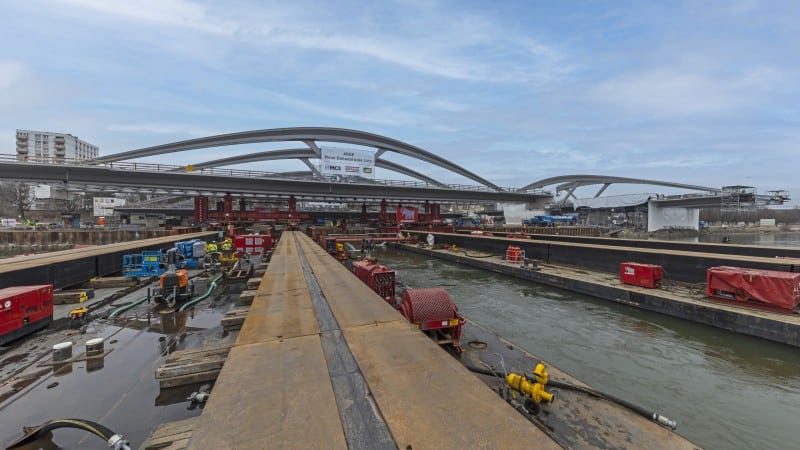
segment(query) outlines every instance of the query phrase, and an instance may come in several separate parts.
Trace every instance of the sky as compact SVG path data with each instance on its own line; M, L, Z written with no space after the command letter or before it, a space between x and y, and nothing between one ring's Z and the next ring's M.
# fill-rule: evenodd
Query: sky
M209 135L259 129L308 126L347 128L380 134L424 148L502 186L520 187L539 179L568 174L592 174L653 179L714 187L742 184L764 191L783 188L800 198L800 2L744 0L712 1L510 1L494 2L421 0L365 2L350 1L60 0L6 1L0 5L0 131L8 155L15 153L13 134L16 128L70 133L100 147L101 155ZM272 143L209 149L144 159L148 161L181 165L267 149L296 148L298 143ZM459 175L393 152L382 156L448 183L475 184ZM299 161L253 163L241 167L264 171L306 170ZM605 193L673 192L665 187L612 186ZM404 179L400 174L378 169L377 178Z

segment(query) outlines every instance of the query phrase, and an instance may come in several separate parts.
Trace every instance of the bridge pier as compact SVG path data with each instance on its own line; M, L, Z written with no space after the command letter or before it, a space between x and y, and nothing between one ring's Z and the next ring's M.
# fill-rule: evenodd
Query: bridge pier
M651 200L648 203L648 232L656 231L667 228L674 228L699 230L699 208L675 207L661 207L655 202Z

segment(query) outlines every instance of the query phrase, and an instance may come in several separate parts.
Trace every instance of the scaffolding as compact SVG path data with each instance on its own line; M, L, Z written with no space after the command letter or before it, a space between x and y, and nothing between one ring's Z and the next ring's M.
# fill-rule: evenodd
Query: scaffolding
M737 185L733 186L723 186L721 189L721 194L720 217L723 223L728 223L751 222L757 220L757 198L755 186L748 186Z

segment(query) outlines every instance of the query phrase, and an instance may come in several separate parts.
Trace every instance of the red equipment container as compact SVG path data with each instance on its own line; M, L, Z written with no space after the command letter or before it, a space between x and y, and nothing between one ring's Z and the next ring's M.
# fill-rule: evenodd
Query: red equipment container
M753 301L788 311L794 310L800 303L800 273L721 266L709 268L707 272L707 296L717 298L742 302Z
M633 285L648 288L660 288L662 283L662 266L658 265L645 264L632 262L625 262L620 264L620 281L624 284Z
M400 308L402 315L424 332L435 339L441 345L451 345L459 352L463 351L460 342L461 329L465 321L460 315L456 306L445 289L441 288L428 288L424 289L409 289L403 292Z
M48 326L53 320L53 285L35 285L33 286L19 286L0 289L0 345L7 343L25 335Z
M394 271L385 266L379 264L375 258L369 257L360 261L352 262L352 273L379 295L388 303L394 307L397 307L395 294L396 284L396 276Z
M519 263L523 262L524 258L524 251L520 247L516 246L510 246L507 248L506 259L507 261L512 262Z
M269 235L239 235L234 237L234 252L239 253L243 253L251 255L263 255L269 252L272 247L272 237Z

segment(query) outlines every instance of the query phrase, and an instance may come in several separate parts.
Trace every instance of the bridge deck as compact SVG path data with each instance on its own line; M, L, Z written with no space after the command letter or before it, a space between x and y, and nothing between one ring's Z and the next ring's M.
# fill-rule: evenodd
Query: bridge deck
M190 448L493 448L559 448L551 439L527 421L447 353L405 321L403 317L301 232L285 232L274 254L237 341L233 347L191 439Z

